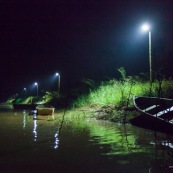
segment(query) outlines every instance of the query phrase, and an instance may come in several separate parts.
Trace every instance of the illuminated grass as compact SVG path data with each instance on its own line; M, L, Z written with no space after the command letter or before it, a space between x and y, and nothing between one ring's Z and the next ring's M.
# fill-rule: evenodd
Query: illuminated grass
M151 86L150 81L132 80L131 78L127 78L124 80L119 80L121 81L115 80L111 80L106 82L102 82L100 86L96 89L95 90L91 90L89 94L86 96L80 96L76 101L74 105L74 106L78 107L93 106L104 106L113 105L117 107L122 107L127 105L128 103L128 106L133 105L132 99L134 95L139 96L156 96L167 97L171 98L173 95L173 89L172 91L173 81L171 80L163 80L161 84L157 81L153 82Z

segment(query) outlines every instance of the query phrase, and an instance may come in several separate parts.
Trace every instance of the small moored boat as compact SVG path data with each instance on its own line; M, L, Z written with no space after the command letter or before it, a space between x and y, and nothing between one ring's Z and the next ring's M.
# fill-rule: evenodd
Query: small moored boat
M55 108L51 106L43 105L39 105L36 107L37 113L37 115L53 115L55 110Z
M133 102L136 109L141 112L141 114L145 116L149 121L149 123L155 123L159 126L161 126L165 128L171 128L173 131L173 100L171 99L166 98L150 97L138 97L134 96L133 98Z
M19 103L17 104L13 104L13 108L16 109L35 109L37 105L38 104L23 104Z
M6 103L2 104L4 103L0 104L0 109L13 109L13 105L11 104L4 104Z

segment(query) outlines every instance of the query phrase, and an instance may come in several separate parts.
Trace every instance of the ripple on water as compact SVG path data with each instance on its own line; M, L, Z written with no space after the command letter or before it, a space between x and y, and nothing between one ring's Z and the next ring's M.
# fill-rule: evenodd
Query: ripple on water
M69 173L71 168L75 172L80 172L80 170L86 170L89 172L107 172L111 173L116 172L140 172L140 170L147 172L151 167L153 171L152 173L159 173L159 169L163 168L167 171L171 165L171 161L173 157L172 139L167 139L166 135L158 133L156 137L154 132L148 130L135 127L129 124L123 125L102 121L82 120L66 122L63 125L60 134L59 131L60 123L56 122L48 121L46 117L41 117L35 120L30 116L19 111L20 112L6 112L4 113L0 112L0 158L1 164L5 164L8 173L9 164L18 167L22 165L27 168L28 165L37 167L37 172L41 170L38 169L44 165L48 168L56 168L56 170L67 170Z

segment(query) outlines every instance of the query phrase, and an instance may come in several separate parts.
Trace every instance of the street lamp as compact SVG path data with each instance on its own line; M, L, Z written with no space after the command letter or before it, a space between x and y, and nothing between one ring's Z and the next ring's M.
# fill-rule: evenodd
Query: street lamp
M148 31L149 33L149 62L150 76L150 82L152 82L152 61L151 48L151 28L149 24L146 24L142 25L142 30L146 32Z
M25 99L27 94L27 89L25 87L24 89Z
M37 87L37 98L38 96L38 84L39 83L35 82L35 86Z
M58 96L60 93L60 75L61 74L57 73L54 75L58 76Z

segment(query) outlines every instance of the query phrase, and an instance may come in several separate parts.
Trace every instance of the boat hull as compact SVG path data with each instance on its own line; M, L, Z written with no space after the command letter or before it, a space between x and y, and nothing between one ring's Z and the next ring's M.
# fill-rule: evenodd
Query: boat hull
M11 104L0 104L0 109L13 109L13 105Z
M37 115L53 115L54 113L55 108L36 108L37 112Z
M166 132L173 133L173 106L172 99L161 98L153 97L138 97L134 96L133 100L135 108L141 113L141 116L137 118L134 119L133 122L136 120L141 126L146 125L144 126L152 128Z
M173 100L171 99L162 98L152 97L137 97L135 95L133 99L134 105L138 111L140 111L142 113L153 116L162 117L164 120L163 116L166 114L169 114L171 117L171 113L173 116Z
M16 109L35 109L37 105L35 104L13 104L13 108Z

